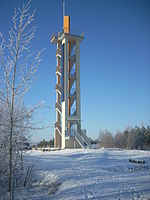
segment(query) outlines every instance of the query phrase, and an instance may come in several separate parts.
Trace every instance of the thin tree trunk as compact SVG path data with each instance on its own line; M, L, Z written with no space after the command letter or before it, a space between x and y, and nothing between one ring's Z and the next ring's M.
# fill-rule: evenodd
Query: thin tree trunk
M15 63L14 73L13 80L12 95L11 109L10 116L10 139L9 154L9 167L8 182L8 188L9 200L11 200L12 192L12 187L11 189L12 181L12 141L13 125L13 120L14 104L14 91L15 77L16 69L16 65Z
M23 172L23 160L22 149L21 150L21 169Z
M14 105L14 97L15 83L16 73L17 61L19 49L20 43L20 33L19 31L18 39L18 43L16 55L15 62L13 77L12 88L12 93L11 104L10 119L10 139L9 154L9 166L8 181L8 200L11 200L12 198L11 199L12 195L12 143L13 127L13 121Z
M14 167L12 175L13 175L12 186L12 200L14 200L14 196L15 182L15 171L16 173L15 169L16 171L17 158L16 158Z

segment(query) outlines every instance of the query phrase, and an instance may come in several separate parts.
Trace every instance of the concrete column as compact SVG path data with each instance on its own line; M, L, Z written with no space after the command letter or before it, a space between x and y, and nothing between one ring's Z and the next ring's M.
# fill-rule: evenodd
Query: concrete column
M76 102L77 116L80 120L81 116L80 105L80 43L77 39L76 42L76 46L75 50L76 56Z
M66 147L65 142L65 133L66 127L65 123L66 119L65 114L66 116L65 111L65 102L62 102L62 145L61 143L62 148L65 148Z
M62 103L62 148L65 148L65 130L67 129L68 115L68 38L65 38L62 42L64 45L64 101Z
M65 119L66 117L65 123L66 129L67 127L68 111L68 97L69 93L68 88L68 38L65 38L64 53L64 87L65 85L64 89L64 93L65 107Z

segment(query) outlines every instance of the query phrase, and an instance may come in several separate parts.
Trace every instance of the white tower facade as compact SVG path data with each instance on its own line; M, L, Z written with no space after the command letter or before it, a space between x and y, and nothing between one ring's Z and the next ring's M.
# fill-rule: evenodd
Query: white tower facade
M90 141L86 134L86 131L81 129L81 115L80 92L80 43L84 38L84 34L77 34L70 31L70 16L64 16L64 23L62 32L59 32L57 36L54 33L51 38L51 43L56 44L57 46L56 57L57 61L56 74L56 106L55 104L56 112L56 119L54 137L54 143L55 147L64 148L81 148L90 146Z

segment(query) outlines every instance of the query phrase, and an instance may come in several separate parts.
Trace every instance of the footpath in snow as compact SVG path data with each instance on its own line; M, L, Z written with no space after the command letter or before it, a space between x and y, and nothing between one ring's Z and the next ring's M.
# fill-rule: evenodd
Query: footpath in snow
M30 188L19 191L19 189L16 193L16 199L45 200L73 200L92 199L96 200L103 199L109 200L118 199L134 199L138 200L139 199L146 200L150 199L150 151L130 150L106 149L100 149L96 150L92 149L76 149L74 150L65 150L46 152L38 151L34 151L29 154L27 158L27 162L34 165L35 171L36 169L38 175L33 186ZM133 163L129 162L129 159L145 160L147 162L145 164Z

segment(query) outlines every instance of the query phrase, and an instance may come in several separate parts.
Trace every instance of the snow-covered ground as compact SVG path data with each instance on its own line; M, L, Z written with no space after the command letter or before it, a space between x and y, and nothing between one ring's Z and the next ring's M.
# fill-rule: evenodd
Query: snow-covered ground
M17 192L15 199L46 200L67 200L96 199L94 200L103 199L150 199L150 151L130 150L106 149L98 149L100 150L92 149L78 149L74 150L65 150L46 152L38 151L34 151L29 154L28 158L28 162L34 164L35 168L38 172L38 176L35 182L34 186L29 189L22 190ZM146 164L130 163L128 160L131 159L145 160Z

